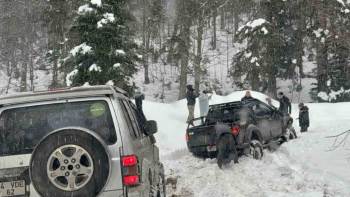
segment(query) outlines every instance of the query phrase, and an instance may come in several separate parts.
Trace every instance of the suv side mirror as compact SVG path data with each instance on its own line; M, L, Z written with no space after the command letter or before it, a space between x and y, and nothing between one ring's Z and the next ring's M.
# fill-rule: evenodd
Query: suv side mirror
M156 133L157 133L158 129L157 124L157 122L153 120L150 120L146 122L145 125L145 132L147 136L150 136Z

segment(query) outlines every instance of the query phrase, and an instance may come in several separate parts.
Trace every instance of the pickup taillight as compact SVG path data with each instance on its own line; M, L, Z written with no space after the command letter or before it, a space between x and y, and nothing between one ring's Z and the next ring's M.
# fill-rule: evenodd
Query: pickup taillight
M240 127L238 126L233 127L231 129L231 133L235 136L237 136L238 135L240 131Z
M129 155L127 156L123 156L121 160L123 175L123 185L128 186L135 186L139 184L140 182L140 178L138 166L138 159L136 155Z

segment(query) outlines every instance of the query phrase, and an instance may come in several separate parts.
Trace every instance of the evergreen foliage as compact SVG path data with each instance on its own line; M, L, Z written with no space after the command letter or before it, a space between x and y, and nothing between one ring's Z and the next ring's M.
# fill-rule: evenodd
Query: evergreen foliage
M128 22L132 19L127 9L125 0L92 0L81 6L78 10L79 15L73 28L79 35L81 44L73 48L70 52L71 61L68 61L74 68L73 72L67 75L67 85L72 86L80 86L88 83L90 85L113 84L131 92L133 85L130 80L137 70L136 63L139 59L137 52L137 46L133 38L133 34L128 27Z

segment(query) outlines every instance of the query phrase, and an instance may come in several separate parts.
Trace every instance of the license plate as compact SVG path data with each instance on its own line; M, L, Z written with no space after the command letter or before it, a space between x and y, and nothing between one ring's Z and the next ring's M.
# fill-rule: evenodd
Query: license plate
M26 188L25 181L23 180L17 180L19 181L1 182L0 183L0 197L7 197L14 196L25 195L26 190L24 189Z
M207 146L207 151L209 152L213 152L217 150L216 147L217 146Z

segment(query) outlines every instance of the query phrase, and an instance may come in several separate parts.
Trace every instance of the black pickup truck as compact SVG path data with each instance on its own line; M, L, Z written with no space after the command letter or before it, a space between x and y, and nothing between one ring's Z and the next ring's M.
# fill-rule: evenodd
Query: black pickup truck
M294 128L292 127L293 119L288 115L284 115L274 107L266 104L257 99L250 99L243 102L235 102L211 105L207 116L194 119L188 126L186 133L186 137L188 149L195 156L203 158L218 158L219 167L242 154L252 154L255 159L260 159L263 155L263 148L273 144L281 143L297 137ZM233 153L234 157L229 156Z

